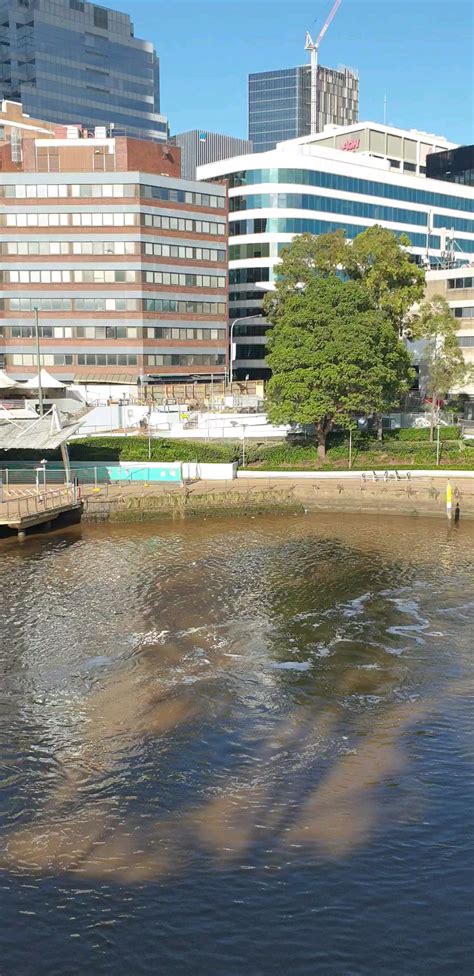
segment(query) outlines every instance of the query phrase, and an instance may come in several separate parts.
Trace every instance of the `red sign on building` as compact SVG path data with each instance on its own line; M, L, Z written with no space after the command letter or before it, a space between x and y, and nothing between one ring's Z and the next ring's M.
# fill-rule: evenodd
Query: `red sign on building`
M360 145L360 139L358 138L356 139L348 139L340 146L341 150L346 151L355 151L359 149Z

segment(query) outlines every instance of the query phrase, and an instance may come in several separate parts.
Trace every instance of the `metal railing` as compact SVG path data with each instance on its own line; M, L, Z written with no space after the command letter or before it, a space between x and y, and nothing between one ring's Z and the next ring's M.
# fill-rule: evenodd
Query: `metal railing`
M25 518L33 517L76 505L79 500L76 485L57 489L49 489L39 493L26 489L11 495L3 493L3 499L0 503L0 523L6 523L18 521Z

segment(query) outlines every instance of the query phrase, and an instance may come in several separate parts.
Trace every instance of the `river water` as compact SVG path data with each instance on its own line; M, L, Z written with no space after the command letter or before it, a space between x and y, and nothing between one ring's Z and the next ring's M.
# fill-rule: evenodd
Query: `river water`
M0 769L2 780L0 819L0 971L3 976L58 976L153 974L168 976L264 976L275 973L310 976L471 976L473 953L474 806L473 727L474 524L448 529L444 521L340 515L83 527L1 544Z

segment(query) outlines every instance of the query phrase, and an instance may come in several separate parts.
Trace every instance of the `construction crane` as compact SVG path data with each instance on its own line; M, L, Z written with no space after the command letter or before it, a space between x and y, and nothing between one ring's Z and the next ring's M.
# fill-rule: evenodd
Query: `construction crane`
M317 93L318 53L320 44L326 33L341 3L341 0L335 0L329 15L314 43L309 32L306 32L305 50L309 50L311 54L311 106L310 129L311 134L317 133Z

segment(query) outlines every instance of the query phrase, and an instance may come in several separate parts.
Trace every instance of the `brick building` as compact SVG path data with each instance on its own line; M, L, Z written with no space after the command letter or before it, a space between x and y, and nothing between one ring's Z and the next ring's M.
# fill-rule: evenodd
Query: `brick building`
M0 363L15 379L26 379L37 371L34 336L34 309L39 309L42 366L66 382L132 384L225 374L227 354L227 200L225 186L181 179L179 148L123 137L109 138L98 128L92 137L77 127L67 127L61 131L36 133L15 141L0 139L0 284Z

